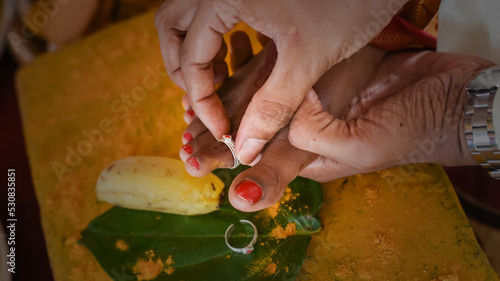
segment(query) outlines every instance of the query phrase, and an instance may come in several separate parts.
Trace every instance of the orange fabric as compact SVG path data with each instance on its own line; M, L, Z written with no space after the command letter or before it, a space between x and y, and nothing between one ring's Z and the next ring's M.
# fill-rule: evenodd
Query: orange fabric
M438 11L441 0L412 0L408 2L398 14L400 17L414 25L419 29L425 29L431 20Z
M376 37L371 42L372 45L389 50L399 50L411 48L427 48L436 49L437 21L437 14L441 0L410 0L391 21L387 27Z

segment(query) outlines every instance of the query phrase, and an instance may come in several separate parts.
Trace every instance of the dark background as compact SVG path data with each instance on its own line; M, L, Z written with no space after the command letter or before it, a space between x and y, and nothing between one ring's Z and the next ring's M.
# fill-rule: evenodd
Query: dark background
M18 65L6 51L0 61L0 85L1 89L0 100L1 140L0 170L4 175L0 192L0 220L8 236L7 227L7 169L16 169L16 216L17 220L15 232L16 236L16 266L13 281L26 281L30 280L45 281L53 280L40 221L39 208L36 198L31 178L31 173L26 152L14 82L15 72Z

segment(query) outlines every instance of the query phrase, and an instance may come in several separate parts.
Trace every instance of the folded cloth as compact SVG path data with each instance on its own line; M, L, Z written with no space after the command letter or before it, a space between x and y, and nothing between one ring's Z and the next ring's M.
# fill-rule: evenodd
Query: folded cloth
M412 0L405 5L397 15L393 17L389 24L385 27L381 33L370 42L373 46L393 51L414 48L436 49L437 35L437 24L438 18L437 14L441 0Z

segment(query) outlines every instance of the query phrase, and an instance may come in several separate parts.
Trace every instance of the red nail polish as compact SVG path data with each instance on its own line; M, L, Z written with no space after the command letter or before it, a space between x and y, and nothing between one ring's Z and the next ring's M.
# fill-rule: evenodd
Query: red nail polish
M193 153L193 149L191 145L187 144L185 146L184 144L181 148L184 152L188 154L192 154Z
M190 142L193 138L192 134L189 132L185 132L182 136L186 142Z
M262 189L259 185L254 182L250 180L245 180L238 184L238 185L235 190L237 196L244 200L250 204L253 205L257 202L259 201L263 194Z
M188 116L193 117L195 113L192 109L188 110L186 112Z
M198 162L196 158L192 157L191 157L186 160L186 161L190 166L197 170L200 170L200 167Z

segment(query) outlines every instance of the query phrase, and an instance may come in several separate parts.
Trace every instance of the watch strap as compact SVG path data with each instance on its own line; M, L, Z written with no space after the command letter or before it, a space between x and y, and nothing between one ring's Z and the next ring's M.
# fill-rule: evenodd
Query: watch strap
M465 136L468 148L475 159L482 167L488 171L493 178L500 179L500 154L499 145L497 140L493 123L493 102L497 93L500 83L500 66L495 66L484 70L472 81L466 89L467 93L467 101L465 107Z

